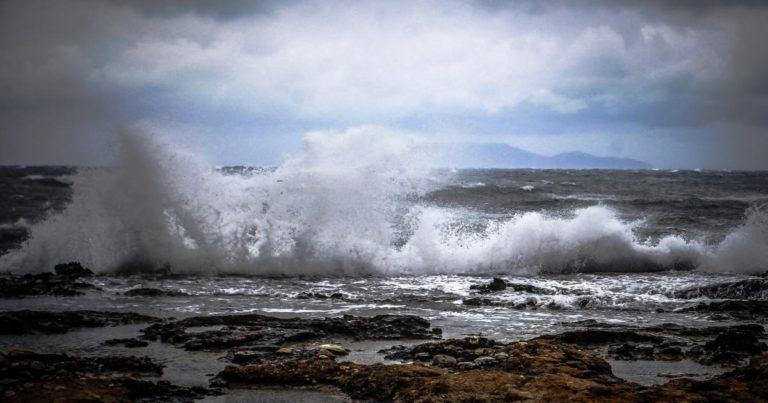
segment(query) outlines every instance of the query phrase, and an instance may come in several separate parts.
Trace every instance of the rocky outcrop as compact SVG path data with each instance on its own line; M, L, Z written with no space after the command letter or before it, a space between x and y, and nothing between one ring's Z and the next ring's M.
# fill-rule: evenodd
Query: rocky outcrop
M557 334L540 336L538 339L550 340L554 339L584 347L605 358L620 360L653 360L674 361L689 359L708 365L736 366L741 364L751 357L758 355L766 351L768 347L761 339L766 337L764 327L758 324L693 328L670 323L646 327L634 327L626 325L606 324L594 321L581 321L565 325L583 328Z
M471 285L469 289L478 293L483 294L498 292L510 289L516 292L520 292L545 295L553 293L552 291L526 284L518 283L512 283L499 278L494 278L488 283Z
M338 387L354 399L403 402L505 401L619 401L636 402L659 401L761 401L768 398L768 355L757 357L746 366L710 380L677 379L660 386L646 387L624 381L614 376L607 362L593 354L558 340L536 340L503 344L479 337L395 349L401 357L408 357L420 362L433 364L365 365L347 362L339 363L329 357L261 363L237 367L229 366L216 377L216 385L232 387L275 385L313 386L326 385Z
M721 283L712 285L692 287L670 293L672 297L686 299L699 298L704 297L714 299L753 299L764 300L768 299L768 278L758 278L754 279L749 279L735 282Z
M699 312L708 314L710 319L715 320L729 320L758 321L765 322L768 318L768 301L762 300L728 300L721 301L702 303L686 308L680 309L680 312Z
M505 354L482 368L461 366L451 369L415 364L398 365L339 363L327 358L318 358L277 363L264 363L239 367L229 367L219 374L218 383L224 385L305 385L324 384L339 387L355 399L370 399L380 401L504 401L526 399L561 399L590 400L600 398L606 388L614 387L632 389L627 384L611 374L610 367L606 362L575 347L555 341L524 342L501 345L487 339L469 338L464 340L451 340L444 346L434 342L419 350L448 351L455 349L466 350L471 347L493 350Z
M83 290L92 289L98 289L91 284L77 281L85 277L89 277L93 275L90 269L84 268L77 262L68 263L56 265L53 273L28 274L21 276L8 276L0 277L0 297L7 298L19 298L29 296L49 295L58 296L75 296L84 295Z
M124 292L123 295L128 296L153 297L180 297L189 296L189 294L183 292L171 290L163 290L155 288L136 288Z
M143 338L150 340L157 340L181 346L188 350L197 350L218 351L235 348L266 353L274 353L286 343L304 342L334 337L340 337L361 340L386 339L430 339L440 334L439 329L430 329L429 322L419 317L407 315L380 315L372 317L358 317L346 315L338 318L310 319L293 318L285 319L255 314L202 316L153 325L143 330ZM219 326L217 330L195 331L187 331L191 328Z
M157 322L157 318L130 312L72 311L55 312L22 310L18 311L0 312L0 334L16 334L39 333L49 334L64 333L79 328L90 328L122 325L136 323Z
M205 388L186 388L173 385L166 381L151 382L140 378L146 376L159 376L162 372L162 366L145 357L98 357L90 358L78 357L62 354L41 354L25 351L14 351L4 354L0 353L0 400L7 402L77 402L92 401L115 402L131 402L139 400L189 402L218 392Z

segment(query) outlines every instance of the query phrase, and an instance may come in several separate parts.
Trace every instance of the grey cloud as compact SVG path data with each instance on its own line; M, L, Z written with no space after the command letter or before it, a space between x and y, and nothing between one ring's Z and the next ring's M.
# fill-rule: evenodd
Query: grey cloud
M264 22L282 10L308 3L295 1L76 0L66 1L4 0L0 2L0 163L68 163L98 160L112 127L159 115L169 119L188 119L179 111L194 103L189 114L216 116L218 120L253 119L232 113L218 116L225 107L205 111L203 103L177 94L186 83L142 83L136 88L117 82L105 73L125 53L157 38L168 38L169 43L186 40L207 45L209 28L243 19L261 18ZM685 141L708 143L707 149L729 151L720 155L715 151L706 156L715 165L734 167L742 153L745 167L768 167L755 156L766 151L768 118L768 47L763 43L768 34L768 6L762 1L588 1L510 2L483 1L463 3L496 17L513 8L548 20L549 26L529 26L532 33L546 28L565 37L578 34L586 26L610 28L622 36L624 49L632 49L641 42L643 26L666 23L678 32L694 35L716 52L710 66L707 57L691 58L700 64L692 67L706 69L721 61L723 70L701 80L685 73L658 78L642 76L643 71L631 71L614 52L589 53L575 65L558 89L560 95L586 101L586 109L571 113L545 112L546 119L564 122L561 126L590 127L585 122L600 121L604 129L626 123L659 131L669 127L700 129L708 134ZM656 65L673 64L681 56L666 53L662 42L654 51ZM504 120L505 114L515 117L512 109L474 119ZM287 107L278 106L283 119L299 121ZM186 17L200 17L193 23L177 27L173 22ZM422 111L413 112L397 119L419 121ZM319 117L326 125L340 124L331 117ZM126 71L142 71L143 65L124 66ZM442 120L441 111L430 111L433 120ZM189 79L193 82L207 78L205 72ZM446 114L456 114L456 108L447 108ZM309 3L321 8L324 3Z
M168 18L191 13L219 19L232 19L261 14L269 14L282 7L300 2L296 0L188 0L108 0L118 5L135 9L147 16L154 17Z

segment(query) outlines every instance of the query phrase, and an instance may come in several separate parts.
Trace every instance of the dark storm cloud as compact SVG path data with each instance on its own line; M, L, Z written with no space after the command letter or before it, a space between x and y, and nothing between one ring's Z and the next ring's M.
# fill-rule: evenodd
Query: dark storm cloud
M260 0L256 1L250 0L164 0L108 0L118 5L136 9L146 16L168 18L191 13L219 19L230 19L241 18L259 14L268 14L274 12L276 9L298 3L298 0ZM91 0L95 2L104 0Z

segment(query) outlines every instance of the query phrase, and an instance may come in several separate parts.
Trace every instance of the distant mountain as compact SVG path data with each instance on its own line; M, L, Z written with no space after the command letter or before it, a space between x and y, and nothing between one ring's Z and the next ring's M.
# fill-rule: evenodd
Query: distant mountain
M447 145L439 145L435 146L438 158L446 166L458 168L528 168L551 169L563 168L568 169L648 169L653 167L649 164L638 160L625 158L601 157L582 152L571 152L558 154L550 157L530 152L502 143L459 143Z

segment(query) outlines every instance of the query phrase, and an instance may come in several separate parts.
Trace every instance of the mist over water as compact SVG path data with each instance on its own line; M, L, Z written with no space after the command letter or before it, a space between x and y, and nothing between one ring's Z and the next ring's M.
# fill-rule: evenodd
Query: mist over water
M0 258L0 267L14 271L49 270L56 262L78 261L98 272L170 268L175 272L232 272L259 275L376 275L498 272L512 274L534 274L544 272L645 271L698 268L706 271L757 272L768 270L768 214L755 206L741 224L729 230L721 242L708 241L705 233L668 233L653 237L642 236L645 217L626 218L613 206L601 203L555 211L548 209L509 209L503 214L486 214L469 204L436 202L434 196L456 184L461 173L443 169L419 139L393 135L373 126L338 132L317 132L306 135L301 151L273 169L216 169L203 159L157 137L133 133L123 134L114 167L81 169L73 176L73 199L64 211L30 227L30 239L19 249ZM455 188L480 194L489 189L483 182ZM540 184L515 187L524 195L539 193ZM516 200L517 194L496 196Z

